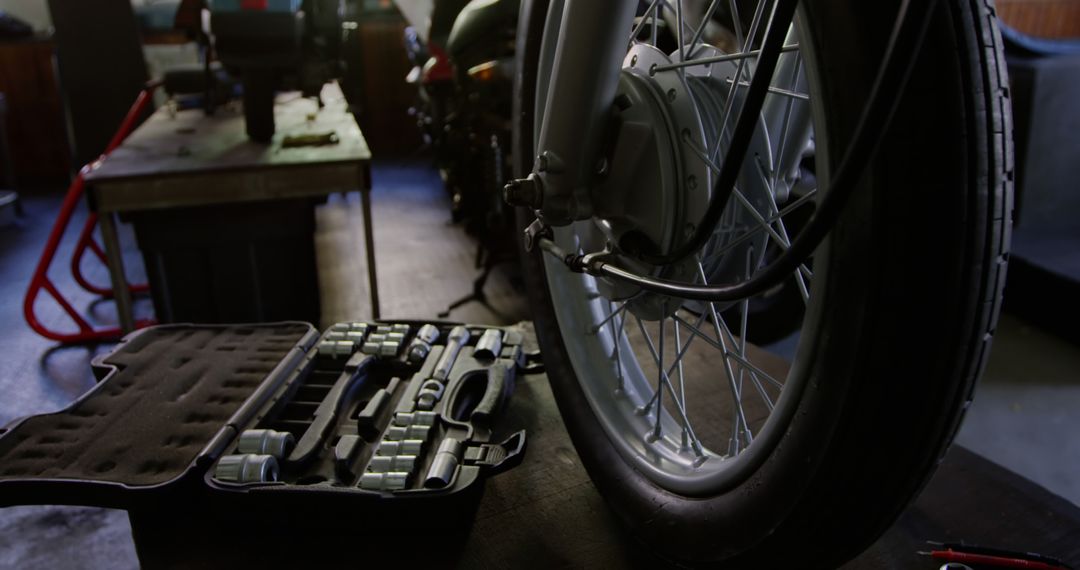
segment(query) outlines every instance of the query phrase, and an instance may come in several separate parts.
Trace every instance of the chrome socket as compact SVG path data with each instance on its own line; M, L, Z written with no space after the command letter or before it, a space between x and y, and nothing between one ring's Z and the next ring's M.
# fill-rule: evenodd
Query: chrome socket
M413 455L385 456L376 455L372 457L367 467L367 472L375 472L379 473L390 472L403 472L412 473L415 467L417 460L417 456Z
M454 438L446 438L441 443L425 478L424 486L428 488L440 488L448 486L451 482L459 464L459 458L462 454L464 445L461 441Z
M433 426L437 419L438 414L432 412L419 411L415 412L407 412L397 413L393 419L393 424L399 426L419 425L426 426Z
M239 438L237 449L239 454L270 455L277 459L284 459L295 444L295 438L291 433L265 429L253 429L242 432Z
M243 484L272 482L277 481L279 472L278 463L272 455L243 454L225 456L220 459L215 467L214 478L220 481Z
M494 360L500 356L503 338L503 331L496 329L488 329L480 338L477 343L473 354L475 359L482 360Z
M393 441L385 440L380 442L376 450L376 455L392 456L403 455L412 455L416 456L420 455L425 442L421 440L413 440Z
M382 490L387 491L402 490L406 488L409 476L409 473L401 472L373 473L369 472L362 475L360 479L360 488L367 490Z

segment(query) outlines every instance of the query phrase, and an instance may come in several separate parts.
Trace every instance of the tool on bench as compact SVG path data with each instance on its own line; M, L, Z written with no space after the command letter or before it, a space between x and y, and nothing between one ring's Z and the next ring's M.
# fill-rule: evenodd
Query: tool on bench
M1058 559L1036 553L1020 552L961 543L950 543L928 542L935 548L931 551L918 553L945 562L945 566L953 565L958 567L974 565L979 568L1020 568L1038 570L1073 570L1067 565Z
M316 133L292 134L285 136L282 142L282 148L313 147L335 145L339 143L339 138L336 133L332 132Z

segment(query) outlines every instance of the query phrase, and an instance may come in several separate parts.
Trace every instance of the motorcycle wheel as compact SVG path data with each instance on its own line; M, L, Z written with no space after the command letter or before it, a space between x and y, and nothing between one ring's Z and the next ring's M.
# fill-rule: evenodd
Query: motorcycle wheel
M855 556L883 533L924 485L953 438L987 358L1001 304L1012 215L1012 132L1004 61L992 0L941 0L931 20L910 81L892 121L840 220L815 255L797 353L789 364L741 341L742 323L725 323L716 307L682 303L666 318L652 318L604 295L612 288L537 251L523 256L528 291L551 385L576 450L600 493L635 536L667 558L680 563L722 563L727 567L778 568L834 567ZM818 178L826 188L829 169L836 169L869 93L901 0L803 2L796 17L812 106ZM531 169L542 112L552 42L559 32L558 0L525 0L519 25L519 73L515 114L516 173L520 178ZM575 249L588 229L580 224L556 229L556 242ZM531 213L519 212L519 222L531 222Z

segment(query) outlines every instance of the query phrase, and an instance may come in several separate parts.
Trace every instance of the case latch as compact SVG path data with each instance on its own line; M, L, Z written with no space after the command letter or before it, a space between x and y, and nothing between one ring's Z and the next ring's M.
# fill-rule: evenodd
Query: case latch
M515 433L500 444L483 444L471 446L466 449L464 455L464 462L468 465L474 465L484 468L489 475L494 475L510 469L520 464L523 459L526 446L526 432L522 430Z

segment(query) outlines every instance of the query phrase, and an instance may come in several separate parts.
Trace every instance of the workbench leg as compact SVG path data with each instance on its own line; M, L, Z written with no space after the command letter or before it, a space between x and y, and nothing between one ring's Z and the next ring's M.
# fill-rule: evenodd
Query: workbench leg
M123 265L122 255L113 214L109 213L102 213L99 218L100 231L102 235L110 277L121 330L126 334L134 330L134 319L131 294L126 278Z
M365 243L372 312L372 319L379 319L381 315L376 267L375 248L370 196L371 190L370 175L362 170L360 191L362 204L362 213L364 220Z

